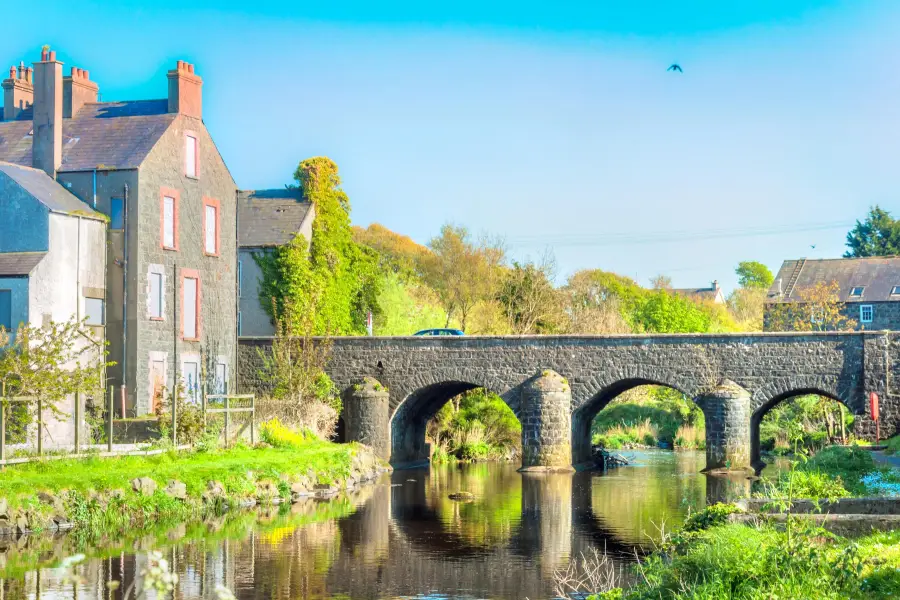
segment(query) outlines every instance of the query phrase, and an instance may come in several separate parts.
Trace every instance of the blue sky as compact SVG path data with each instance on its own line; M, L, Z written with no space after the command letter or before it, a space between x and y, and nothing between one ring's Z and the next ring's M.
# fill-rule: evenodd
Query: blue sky
M178 58L193 62L204 79L204 118L241 188L278 187L288 182L298 160L327 154L339 164L358 225L376 221L425 243L446 221L503 237L513 258L537 257L549 248L557 259L560 280L579 268L601 268L629 275L645 285L654 274L669 274L677 286L705 285L714 278L731 288L737 261L755 258L776 269L784 258L840 256L847 228L875 202L897 214L900 144L900 3L889 0L760 0L708 1L478 2L431 3L171 1L82 2L42 0L39 30L35 16L7 17L0 41L0 64L36 60L41 44L51 44L65 63L89 69L106 101L165 96L165 72ZM665 72L673 61L683 65L683 75Z

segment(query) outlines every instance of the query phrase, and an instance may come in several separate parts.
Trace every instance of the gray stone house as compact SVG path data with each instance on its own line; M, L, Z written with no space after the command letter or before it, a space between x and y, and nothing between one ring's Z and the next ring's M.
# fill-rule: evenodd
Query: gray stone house
M263 304L265 300L260 298L261 271L253 255L266 252L290 242L298 234L303 235L308 244L311 239L313 222L315 214L314 206L303 199L299 189L274 189L272 190L238 191L238 336L272 336L276 330Z
M86 70L73 67L67 77L54 52L45 50L32 70L20 64L2 84L4 92L3 120L0 124L0 160L46 172L46 186L56 186L82 202L88 209L108 216L104 321L110 359L118 364L109 370L110 384L122 387L126 414L150 413L160 389L183 379L194 398L203 384L221 391L231 379L236 355L236 206L236 186L202 119L202 80L191 65L180 60L167 74L167 96L157 100L98 102L99 89ZM0 221L0 240L17 235L22 226L22 216ZM46 293L53 295L60 293L56 287ZM0 206L9 201L0 195Z
M842 313L857 323L856 329L864 330L900 330L900 257L873 257L867 258L813 259L785 260L767 294L764 321L764 330L773 330L772 311L785 304L803 302L802 292L818 284L836 282L839 288L839 301L844 305Z
M696 301L709 301L718 304L725 304L726 300L723 292L717 281L713 281L709 287L695 288L676 288L671 291L677 295L683 296Z

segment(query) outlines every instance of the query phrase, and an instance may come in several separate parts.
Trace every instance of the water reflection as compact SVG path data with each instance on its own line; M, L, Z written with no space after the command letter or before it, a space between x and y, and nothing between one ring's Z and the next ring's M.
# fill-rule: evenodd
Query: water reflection
M74 537L26 539L0 550L0 569L5 573L0 600L28 597L121 600L121 592L104 592L104 582L113 579L140 585L138 574L151 548L164 548L181 579L175 598L213 598L216 584L228 585L239 599L400 598L429 596L447 598L551 598L554 571L592 548L605 549L627 561L648 546L664 522L667 529L681 524L690 509L746 489L747 480L712 480L698 473L705 463L701 453L641 452L632 455L637 465L608 473L520 475L513 465L481 464L395 472L378 485L364 488L346 499L324 503L309 502L265 513L231 516L215 522L129 539L115 550L87 549L92 558L78 570L86 582L76 585L63 582L62 573L50 568L33 569L38 564L45 565L82 549ZM446 496L459 490L474 493L474 502L453 502Z

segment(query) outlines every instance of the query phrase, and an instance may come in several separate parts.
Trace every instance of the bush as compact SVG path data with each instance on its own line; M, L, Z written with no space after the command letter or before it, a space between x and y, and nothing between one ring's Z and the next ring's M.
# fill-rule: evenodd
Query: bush
M900 434L886 441L885 443L887 447L886 452L887 454L892 455L900 453Z
M727 504L717 503L691 515L685 522L681 531L690 532L699 531L726 524L730 515L742 512L740 508L733 504Z
M284 425L277 418L273 418L261 424L260 429L260 436L261 440L275 448L300 448L317 438L309 431L296 431Z
M467 460L482 460L490 458L492 454L490 445L483 441L477 442L464 442L457 451L457 455L460 459Z
M172 423L171 404L174 396L177 408L176 426L177 430L177 440L179 444L185 444L194 445L201 441L205 433L202 410L194 404L186 401L183 384L179 382L173 394L166 394L165 388L162 389L160 400L156 406L156 414L159 420L159 429L163 440L172 440Z
M861 479L867 474L877 469L870 451L857 447L847 447L833 446L816 453L809 461L798 466L798 470L810 472L819 472L833 478L840 478L848 491L855 494L862 494L866 491Z

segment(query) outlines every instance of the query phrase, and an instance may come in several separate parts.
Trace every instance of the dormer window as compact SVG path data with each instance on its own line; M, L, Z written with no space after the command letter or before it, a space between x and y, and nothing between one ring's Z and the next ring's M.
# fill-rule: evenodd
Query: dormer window
M860 286L856 287L852 287L850 293L850 297L863 297L864 287Z
M893 286L890 295L893 296L900 296L900 286Z

